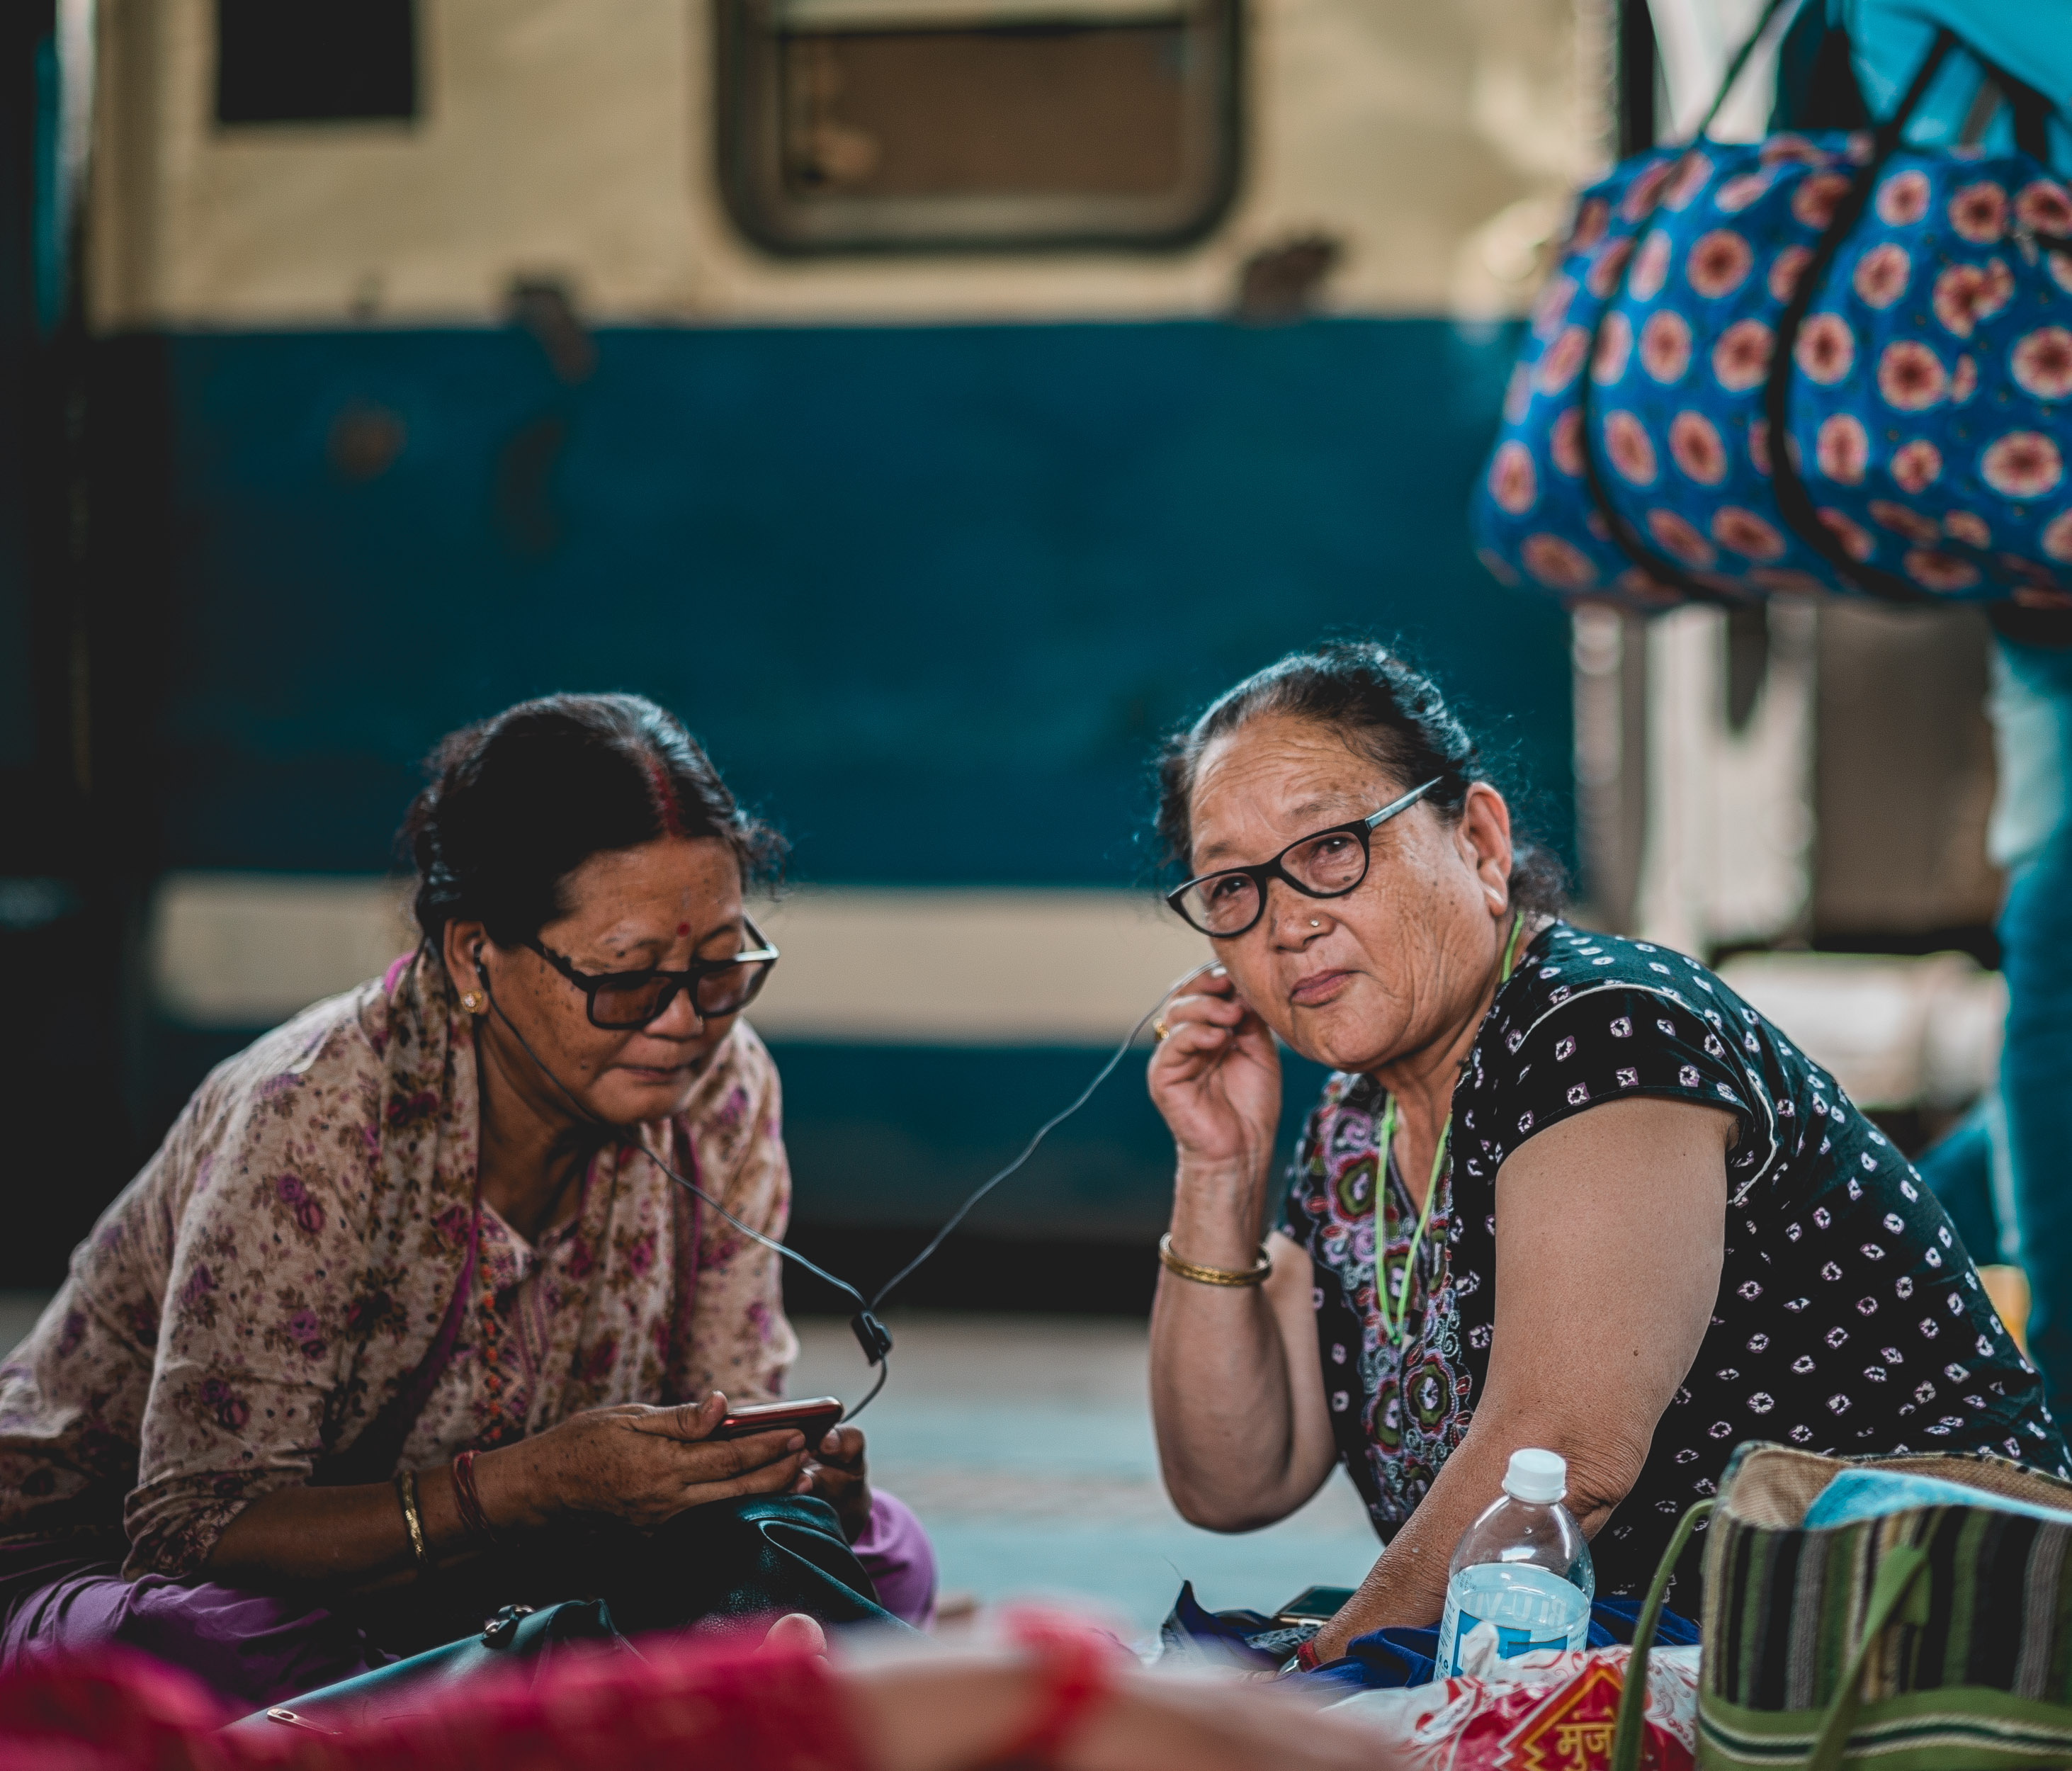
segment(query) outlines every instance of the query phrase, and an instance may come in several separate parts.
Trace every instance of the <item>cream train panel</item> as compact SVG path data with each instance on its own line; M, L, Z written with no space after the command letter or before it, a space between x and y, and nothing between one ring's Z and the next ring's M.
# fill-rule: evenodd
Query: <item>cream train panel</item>
M821 889L803 890L753 914L784 957L750 1013L757 1029L771 1039L862 1046L1034 1047L1103 1045L1118 1039L1173 982L1208 957L1207 944L1143 893L1112 890ZM149 937L155 1007L183 1027L245 1031L274 1023L380 972L415 940L401 882L384 878L187 873L167 878L154 900ZM1869 1107L1951 1107L1974 1099L1994 1074L2005 1009L2004 983L1960 954L1914 959L1841 955L1744 955L1722 973Z
M102 90L97 160L94 304L101 326L333 326L350 317L398 325L495 319L514 275L564 277L588 316L608 322L812 322L1128 317L1213 314L1229 308L1244 261L1294 236L1322 231L1344 244L1322 306L1342 312L1484 314L1515 308L1530 291L1535 249L1597 150L1595 0L1256 0L1245 19L1243 171L1236 202L1205 242L1173 253L917 254L779 261L747 244L726 213L715 180L709 13L687 0L421 0L422 113L418 123L216 128L212 118L213 35L211 0L102 0Z
M1207 944L1146 894L1127 890L802 890L751 914L783 956L751 1013L756 1026L771 1038L907 1045L1098 1046L1119 1039L1174 980L1208 958ZM310 1003L376 976L415 941L402 884L385 878L197 873L170 876L154 898L149 939L154 1003L168 1018L186 1027L249 1029L280 1022Z

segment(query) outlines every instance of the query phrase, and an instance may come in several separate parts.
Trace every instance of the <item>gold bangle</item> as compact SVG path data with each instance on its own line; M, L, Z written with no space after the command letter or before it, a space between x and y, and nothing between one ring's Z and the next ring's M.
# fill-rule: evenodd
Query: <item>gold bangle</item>
M1203 1284L1223 1287L1255 1287L1263 1283L1271 1273L1272 1260L1264 1243L1260 1248L1258 1262L1252 1269L1240 1271L1198 1265L1184 1260L1173 1251L1170 1231L1161 1237L1158 1247L1159 1259L1165 1268L1180 1277Z
M431 1565L418 1506L416 1477L413 1473L405 1469L397 1473L393 1481L409 1539L413 1559L420 1572L428 1571Z

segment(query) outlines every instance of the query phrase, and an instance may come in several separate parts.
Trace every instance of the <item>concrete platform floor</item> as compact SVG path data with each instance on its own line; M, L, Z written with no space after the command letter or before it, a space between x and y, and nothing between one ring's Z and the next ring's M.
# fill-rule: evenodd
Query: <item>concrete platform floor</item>
M889 1318L897 1343L888 1387L863 1415L874 1477L915 1506L936 1542L944 1590L971 1592L982 1601L1039 1593L1092 1598L1141 1631L1162 1620L1186 1578L1209 1606L1272 1609L1310 1584L1356 1584L1379 1551L1355 1492L1342 1471L1298 1514L1265 1531L1228 1537L1189 1526L1170 1506L1159 1478L1148 1408L1146 1325L1141 1321L915 1313ZM844 1321L806 1318L797 1324L804 1347L790 1386L792 1395L860 1395L866 1369Z
M1166 1614L1186 1578L1210 1606L1272 1608L1309 1584L1355 1584L1379 1549L1353 1488L1341 1472L1299 1513L1272 1528L1234 1537L1190 1527L1173 1509L1160 1483L1147 1407L1147 1330L1141 1321L896 1313L888 1320L897 1342L888 1387L864 1414L874 1478L914 1506L936 1542L944 1591L968 1592L983 1603L1028 1595L1070 1596L1106 1607L1133 1633L1151 1630ZM799 1319L803 1353L789 1385L791 1395L861 1396L870 1375L842 1320ZM32 1325L44 1299L35 1293L0 1292L0 1350L11 1349Z

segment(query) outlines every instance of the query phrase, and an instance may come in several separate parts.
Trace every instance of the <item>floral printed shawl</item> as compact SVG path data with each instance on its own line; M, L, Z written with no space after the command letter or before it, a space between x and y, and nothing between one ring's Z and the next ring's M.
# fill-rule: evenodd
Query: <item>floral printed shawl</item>
M467 1267L475 1202L479 1101L475 1045L441 967L415 957L356 991L316 1005L220 1066L200 1087L157 1153L74 1253L68 1282L0 1373L0 1537L128 1535L127 1574L193 1575L232 1517L270 1490L321 1479L427 1361ZM777 1256L736 1233L631 1149L611 1146L589 1165L573 1218L528 1245L485 1207L475 1271L452 1350L410 1429L400 1463L417 1468L536 1432L593 1406L692 1399L715 1387L745 1402L777 1395L796 1344L782 1312ZM758 1231L782 1235L790 1194L775 1067L750 1027L739 1022L709 1059L685 1115L640 1130L644 1140Z

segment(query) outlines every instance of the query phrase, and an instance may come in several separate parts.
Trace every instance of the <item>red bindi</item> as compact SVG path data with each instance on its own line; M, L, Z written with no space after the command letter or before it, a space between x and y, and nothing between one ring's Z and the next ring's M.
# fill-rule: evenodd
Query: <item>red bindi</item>
M687 922L680 922L677 926L676 933L679 936L687 935L690 931L690 925Z

